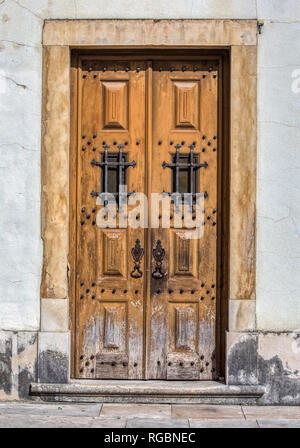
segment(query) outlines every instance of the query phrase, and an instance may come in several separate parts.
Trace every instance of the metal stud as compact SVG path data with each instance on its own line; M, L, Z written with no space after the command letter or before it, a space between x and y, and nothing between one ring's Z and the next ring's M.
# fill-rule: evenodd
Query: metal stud
M82 151L85 151L86 149L86 147L84 145L82 148Z
M203 73L202 78L206 78L206 75L204 74Z
M97 78L97 74L94 74L93 77L94 79Z
M161 145L162 143L162 141L158 141L158 145Z
M172 288L171 290L170 288L168 291L169 294L172 294L173 292Z
M81 281L80 286L84 286L84 282L82 282Z
M112 292L112 294L115 294L116 293L116 289L113 289Z
M207 138L206 137L204 134L202 137L203 140Z
M105 289L101 289L101 293L105 292Z
M160 365L160 361L158 359L157 364Z
M203 296L201 296L201 300L204 300L205 297Z
M206 148L204 146L202 149L202 152L205 152Z
M184 65L182 68L183 73L185 70L186 72L186 67Z
M84 297L84 295L80 295L80 299L83 299Z
M90 289L88 287L86 290L86 293L89 293L90 291Z
M93 138L96 138L97 136L97 134L95 132L93 135Z
M127 289L124 289L123 293L126 294L127 293Z
M193 67L193 71L196 72L194 71L198 71L198 67Z
M82 139L85 139L86 137L86 135L82 135Z
M140 72L141 68L139 67L137 67L136 71L139 72Z
M163 69L162 67L159 67L159 68L160 73Z
M138 294L139 291L137 290L135 290L135 294Z
M117 66L116 68L115 66L114 71L117 72L118 70Z
M95 147L93 147L93 151L95 152L97 148Z
M182 367L184 365L183 362L181 362L178 364Z
M179 293L180 291L180 294L183 294L184 290L182 289L180 289Z
M191 294L194 294L195 292L194 288L192 291L191 289Z
M138 367L136 366L138 365L135 361L134 366L134 367Z
M90 73L92 71L92 67L89 67L88 70Z
M95 298L95 295L94 293L91 297L94 301Z

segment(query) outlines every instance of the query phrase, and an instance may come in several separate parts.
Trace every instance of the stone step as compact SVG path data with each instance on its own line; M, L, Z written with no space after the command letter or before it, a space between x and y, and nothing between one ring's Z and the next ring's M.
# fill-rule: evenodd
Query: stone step
M39 396L43 401L76 402L95 402L118 403L158 403L181 404L189 403L210 404L256 404L257 400L263 395L265 391L263 386L257 385L227 385L223 383L214 381L153 381L107 380L72 380L68 383L64 384L36 383L32 383L30 390L31 395Z

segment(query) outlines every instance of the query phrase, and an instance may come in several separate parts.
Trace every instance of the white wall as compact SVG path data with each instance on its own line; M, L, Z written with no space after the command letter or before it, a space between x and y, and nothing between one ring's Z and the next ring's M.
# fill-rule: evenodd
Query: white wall
M39 290L42 259L42 244L40 234L40 169L42 28L44 19L123 18L200 18L265 19L265 25L259 41L258 117L259 121L258 162L257 278L257 319L259 330L289 330L300 329L300 155L300 92L292 92L293 70L300 68L300 0L109 0L0 0L0 173L0 328L12 330L34 330L39 328L39 316L40 302Z

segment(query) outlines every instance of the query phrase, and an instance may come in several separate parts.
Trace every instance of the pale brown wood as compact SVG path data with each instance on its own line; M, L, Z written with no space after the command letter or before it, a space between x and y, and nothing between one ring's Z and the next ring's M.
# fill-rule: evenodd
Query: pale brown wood
M170 213L172 218L170 229L151 229L151 243L153 249L159 239L165 251L165 255L162 266L163 278L159 280L151 278L151 302L149 366L149 377L153 379L211 379L216 377L216 300L217 283L216 279L217 233L217 155L218 111L218 61L203 62L195 61L187 63L183 60L170 62L158 61L153 64L153 144L152 171L152 193L171 192L172 169L162 167L163 161L170 163L177 144L181 145L180 153L189 154L189 146L195 141L195 151L200 163L208 162L208 168L200 168L197 172L200 193L208 192L208 196L204 201L203 221L204 225L204 236L198 240L190 240L186 237L188 229L183 225L182 229L175 229L176 210L172 207ZM151 270L155 270L155 261L153 256Z
M128 161L135 160L137 166L126 168L127 191L145 192L145 64L132 61L120 62L104 62L98 59L86 61L83 57L79 79L79 119L77 194L78 198L77 219L77 273L76 326L76 376L83 378L124 378L139 379L143 377L143 334L144 278L134 278L130 275L134 265L131 253L137 239L141 241L141 247L145 248L144 228L115 228L100 229L96 223L96 215L103 207L96 204L96 198L91 196L92 191L101 191L102 171L100 167L90 165L93 160L100 162L104 151L103 144L109 145L108 154L119 154L118 145L122 144ZM145 271L143 258L140 269ZM117 211L117 223L120 216Z
M217 160L219 59L144 62L140 61L113 61L83 56L79 59L78 80L77 150L78 158L77 164L76 255L76 288L75 369L75 376L80 378L151 379L211 379L216 377L217 227L217 193L218 189ZM171 229L129 229L117 228L99 229L95 224L96 200L90 195L91 191L101 191L101 169L91 165L92 160L100 160L104 142L110 146L109 153L118 153L117 144L126 142L127 160L136 160L136 167L127 168L127 185L128 191L154 193L171 190L172 170L162 168L162 161L170 162L176 142L182 145L181 153L189 154L189 145L196 141L195 152L200 163L208 162L208 168L200 168L197 173L199 187L198 192L208 191L203 218L205 223L203 239L190 240L186 236L187 228L175 229L175 209L171 207ZM145 252L141 265L143 277L139 279L130 278L133 262L130 251L138 237ZM154 279L155 262L152 253L159 239L166 252L162 266L163 276L161 280ZM152 205L149 200L148 210L151 217Z

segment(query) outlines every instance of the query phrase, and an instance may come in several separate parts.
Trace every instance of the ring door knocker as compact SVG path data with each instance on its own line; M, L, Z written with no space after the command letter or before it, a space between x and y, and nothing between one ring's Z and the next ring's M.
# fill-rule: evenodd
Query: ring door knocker
M137 279L142 277L143 273L140 268L140 264L144 254L144 250L145 249L140 246L140 241L138 238L135 243L135 245L131 250L131 254L133 258L134 262L134 267L131 273L131 277L135 278Z
M162 246L160 240L158 240L156 244L156 246L152 251L154 259L156 264L155 269L152 274L153 278L158 280L163 278L164 274L161 269L164 256L165 256L165 250Z

